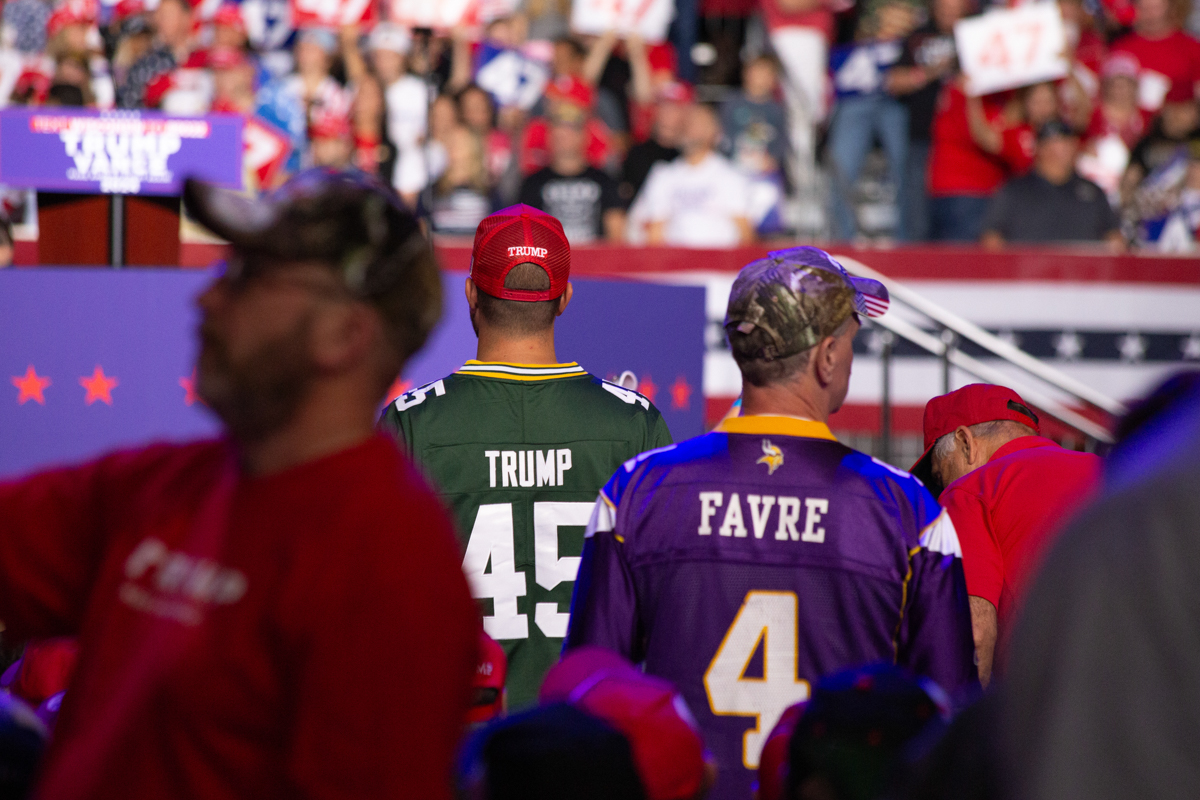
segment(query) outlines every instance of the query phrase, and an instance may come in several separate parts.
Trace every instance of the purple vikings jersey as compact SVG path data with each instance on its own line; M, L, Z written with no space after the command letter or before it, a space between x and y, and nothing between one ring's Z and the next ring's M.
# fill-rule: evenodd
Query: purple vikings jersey
M727 420L716 432L638 456L624 465L603 489L589 525L573 600L566 649L587 644L606 646L645 666L645 672L675 681L695 715L720 769L712 800L746 800L765 740L786 707L808 698L811 685L823 675L872 661L892 661L953 691L977 681L971 623L958 539L949 518L918 479L838 443L824 424L790 417L758 416Z

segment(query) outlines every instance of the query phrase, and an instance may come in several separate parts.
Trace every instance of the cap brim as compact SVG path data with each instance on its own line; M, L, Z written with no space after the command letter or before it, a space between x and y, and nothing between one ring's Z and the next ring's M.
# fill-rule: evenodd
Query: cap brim
M936 479L932 470L932 450L936 443L935 443L930 445L913 465L909 470L910 474L918 478L927 489L936 496L941 493L936 485Z
M857 292L856 303L857 310L868 317L875 318L883 316L889 308L890 298L887 288L880 282L873 279L854 276L849 276L850 283Z
M183 202L189 216L216 235L236 245L246 247L263 244L262 235L275 222L276 212L274 205L265 199L253 199L193 178L187 178L183 190Z

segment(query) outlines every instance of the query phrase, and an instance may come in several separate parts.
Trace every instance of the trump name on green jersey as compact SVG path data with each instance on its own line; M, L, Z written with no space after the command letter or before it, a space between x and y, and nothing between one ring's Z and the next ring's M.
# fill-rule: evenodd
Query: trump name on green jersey
M381 421L424 472L455 517L464 554L463 567L482 612L485 630L503 645L508 657L508 703L515 710L534 703L544 672L557 660L568 625L568 613L586 526L600 488L624 462L642 452L670 444L671 436L658 410L645 396L595 377L576 364L530 365L468 361L462 369L447 377L406 392L388 406Z

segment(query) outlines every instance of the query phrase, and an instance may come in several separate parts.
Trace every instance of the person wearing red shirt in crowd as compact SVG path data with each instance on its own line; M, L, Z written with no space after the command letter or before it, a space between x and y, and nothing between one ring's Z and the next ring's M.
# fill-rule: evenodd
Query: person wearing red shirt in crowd
M1151 112L1159 111L1173 83L1180 82L1194 84L1200 80L1200 41L1180 30L1181 24L1186 16L1185 4L1172 0L1137 0L1134 30L1114 43L1112 48L1113 52L1125 52L1137 59L1140 67L1138 99L1140 107Z
M298 176L278 194L252 201L195 181L185 182L184 201L189 214L233 245L228 268L201 293L196 393L224 424L223 438L184 444L157 444L0 485L0 618L14 639L78 634L80 654L42 770L38 798L381 798L414 797L449 800L452 762L469 706L481 628L449 520L432 491L387 437L374 431L376 409L404 362L419 349L439 317L441 294L436 262L415 218L383 186L350 175L314 170Z
M1034 154L1034 129L1057 116L1057 97L1053 84L1036 84L1017 93L1004 93L969 98L958 81L947 85L942 91L932 126L928 181L930 198L930 238L936 241L977 241L980 236L989 198L1009 176L1024 174L1032 165Z
M605 125L591 114L595 97L594 90L580 78L572 76L558 77L548 85L545 94L548 115L532 119L525 129L520 148L520 166L522 174L527 176L548 165L551 159L548 140L550 127L549 119L557 115L556 107L560 105L575 106L575 111L567 109L566 114L581 113L587 117L584 127L586 156L589 164L598 169L605 169L610 152L609 133Z
M934 491L958 531L970 603L980 681L986 686L996 671L998 644L1000 654L1025 590L1047 546L1062 523L1089 498L1101 479L1101 460L1097 455L1067 450L1040 436L1039 419L1017 393L1003 386L973 384L931 400L925 408L923 424L925 451L910 471Z
M1138 106L1137 97L1139 67L1137 60L1128 53L1118 52L1109 57L1101 69L1101 93L1086 130L1085 139L1088 144L1111 135L1119 138L1127 148L1132 148L1148 130L1153 115Z

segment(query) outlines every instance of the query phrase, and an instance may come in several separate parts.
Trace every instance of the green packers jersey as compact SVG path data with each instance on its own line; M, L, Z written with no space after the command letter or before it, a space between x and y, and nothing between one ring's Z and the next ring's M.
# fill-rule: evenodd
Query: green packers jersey
M455 515L464 552L463 566L474 594L481 602L485 630L503 645L508 656L508 703L514 710L533 704L544 673L558 658L583 545L583 534L600 488L625 461L642 452L672 443L660 412L644 396L594 377L574 363L548 366L469 361L459 372L401 395L387 409L380 424L397 436Z

